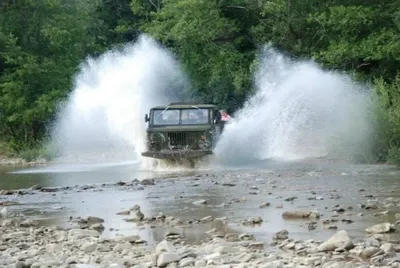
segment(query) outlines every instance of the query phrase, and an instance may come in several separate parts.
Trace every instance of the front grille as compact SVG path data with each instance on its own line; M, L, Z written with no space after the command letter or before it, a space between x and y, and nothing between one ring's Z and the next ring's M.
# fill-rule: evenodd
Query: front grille
M194 131L186 132L158 132L153 134L157 134L165 138L164 142L163 142L165 146L163 146L164 148L175 149L184 149L182 148L198 149L199 147L199 142L204 134L204 132Z

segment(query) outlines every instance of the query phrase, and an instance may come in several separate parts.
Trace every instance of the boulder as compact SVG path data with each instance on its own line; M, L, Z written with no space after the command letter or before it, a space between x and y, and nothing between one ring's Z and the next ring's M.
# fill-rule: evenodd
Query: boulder
M394 225L387 222L386 223L382 223L374 225L366 229L365 231L368 233L376 234L387 233L395 231L395 229Z
M321 215L317 212L313 211L287 211L283 213L282 216L284 218L290 219L291 218L295 219L306 218L318 219L320 216Z
M318 251L322 252L325 251L333 251L336 249L343 249L348 250L353 249L354 245L352 241L348 235L346 231L342 230L340 231L339 231L326 241L320 245L318 247Z

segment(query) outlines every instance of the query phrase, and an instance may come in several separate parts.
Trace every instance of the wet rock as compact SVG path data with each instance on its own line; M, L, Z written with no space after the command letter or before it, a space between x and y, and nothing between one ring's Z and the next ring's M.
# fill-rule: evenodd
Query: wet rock
M367 211L368 210L378 209L378 206L375 204L366 204L368 205L364 205L364 207Z
M242 234L241 234L237 237L241 240L246 240L246 241L250 240L254 240L254 236L252 234L244 233Z
M155 249L155 253L157 256L161 254L162 253L174 253L176 252L176 248L173 245L173 244L166 240L163 240L157 245Z
M224 239L229 242L232 242L239 241L239 237L238 234L234 233L227 233L226 235L225 233Z
M387 222L386 223L382 223L374 225L366 229L365 231L368 233L376 234L387 233L395 231L395 229L394 225Z
M365 242L365 246L368 247L380 247L380 245L379 241L373 238L368 238Z
M0 190L0 195L9 195L18 194L18 192L14 190Z
M120 251L131 249L132 245L128 242L123 242L125 243L120 243L114 246L116 247L113 248L113 252L122 252Z
M203 259L207 261L219 259L222 255L220 253L216 252L211 254L210 254L203 257Z
M0 209L0 217L2 218L6 218L8 214L8 211L6 207L4 207Z
M335 225L328 225L324 228L326 229L333 230L335 230L339 228Z
M130 210L128 210L126 211L118 212L117 215L130 215Z
M24 268L25 267L25 263L21 261L19 261L15 264L15 268Z
M257 225L262 223L263 221L261 217L254 217L256 218L251 218L247 220L246 220L241 224L246 225Z
M53 234L53 239L57 242L61 242L67 240L68 236L68 233L65 231L58 231Z
M275 240L284 240L288 239L288 234L290 233L286 230L282 230L278 232L273 236L274 241Z
M264 243L262 242L252 242L254 243L250 243L248 246L248 248L253 249L264 249Z
M213 221L213 217L211 216L207 216L199 220L202 222L208 222Z
M207 201L202 199L203 200L198 200L193 202L192 204L195 205L203 205L207 204Z
M181 235L177 232L173 231L167 231L164 235L165 238L179 236Z
M2 227L14 227L19 226L19 221L18 221L15 219L4 219L1 224Z
M243 198L235 198L229 201L228 204L242 203L248 200L247 199L246 197L241 197Z
M376 247L371 247L373 246L369 247L368 247L363 250L360 255L361 258L367 259L371 257L376 253L380 251L380 249Z
M79 238L88 237L99 237L99 232L95 230L83 229L71 229L68 234L68 235L70 238L73 237Z
M348 223L348 224L353 223L353 220L344 218L345 219L340 220L343 222Z
M379 248L382 250L386 253L394 252L393 251L393 245L390 243L385 243Z
M131 222L139 222L143 220L144 219L144 215L141 211L141 209L139 205L136 205L130 209L130 214L128 215L132 215L132 217L128 219L127 219L124 221Z
M321 196L312 196L314 197L309 197L306 199L311 200L323 200L325 199ZM316 194L314 191L313 194Z
M127 184L126 182L120 181L115 184L118 186L123 186Z
M145 186L154 185L155 185L155 183L154 179L142 179L144 180L140 181L140 184Z
M338 213L344 213L345 211L345 209L341 207L339 207L332 210Z
M179 267L183 267L194 266L195 264L195 258L191 257L189 257L187 258L181 259L179 262Z
M8 239L17 238L22 236L26 236L27 234L27 232L23 231L15 231L17 232L12 232L8 233L1 238Z
M270 206L270 203L268 202L264 202L260 204L259 207L260 208L265 208Z
M67 264L75 264L79 262L77 256L71 256L69 257L65 260L66 265Z
M184 247L185 248L182 248L176 251L180 255L181 259L188 258L188 257L195 258L197 257L197 253L194 252L194 249L192 249Z
M39 222L34 220L28 219L24 220L24 221L20 223L20 227L27 227L38 226L39 224Z
M292 219L301 218L310 218L317 219L321 216L320 215L318 212L312 211L285 211L282 215L283 218L289 219L294 218Z
M87 223L91 225L94 224L99 223L103 223L104 221L104 219L98 217L90 216L86 218Z
M239 249L234 247L226 246L221 246L215 249L216 254L217 253L224 254L234 253L239 252Z
M308 230L315 230L317 227L317 222L310 222L307 226Z
M207 263L206 261L202 259L203 260L199 260L195 262L195 267L204 267L208 264Z
M373 216L378 217L376 216L381 216L386 215L390 212L388 211L381 211L383 212L374 213Z
M300 263L309 267L310 267L316 264L316 263L320 263L321 261L321 257L317 256L313 257L309 257L304 259L300 261Z
M294 197L289 197L284 199L284 201L293 201L297 199L297 197L293 196Z
M94 252L97 248L97 244L93 243L87 243L89 244L85 244L82 246L82 250L86 253L90 253Z
M95 223L97 224L92 224L94 225L90 226L90 230L91 229L98 231L100 233L104 231L105 227L100 223Z
M294 249L296 244L293 242L291 242L283 246L283 248L288 249Z
M0 202L0 206L13 206L20 205L20 203L11 201L2 201L4 202Z
M224 186L233 187L237 185L233 183L232 183L223 183L222 186Z
M49 253L56 253L62 250L62 245L60 244L50 243L52 244L48 244L46 247L46 251Z
M62 188L58 187L44 187L40 188L40 191L43 192L57 192L62 190Z
M348 235L346 231L342 230L340 231L339 231L325 242L318 246L318 251L322 252L325 251L333 251L338 248L342 248L348 250L353 249L354 245L352 241Z

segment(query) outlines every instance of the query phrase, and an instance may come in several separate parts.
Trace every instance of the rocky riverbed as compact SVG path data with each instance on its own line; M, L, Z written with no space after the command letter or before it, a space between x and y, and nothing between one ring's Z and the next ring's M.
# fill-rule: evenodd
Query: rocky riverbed
M0 267L30 267L34 268L49 267L79 267L83 268L96 267L229 267L338 267L400 267L400 244L390 239L390 233L396 232L395 226L389 223L384 223L372 226L365 231L370 236L360 241L354 241L345 230L341 230L325 241L318 241L311 239L304 241L291 239L290 234L285 230L275 233L272 243L257 242L252 234L220 233L214 230L209 231L209 237L199 244L191 244L178 233L168 232L164 234L164 239L154 247L149 247L146 242L136 235L125 236L119 235L112 239L104 239L101 235L103 218L89 217L81 220L82 226L65 229L54 226L40 227L37 222L31 220L3 219L0 228ZM158 219L138 219L139 221L166 220L161 215ZM223 219L208 219L215 221L223 221ZM292 213L293 217L301 214Z
M19 177L5 177L11 181L0 190L0 267L341 267L397 267L400 263L400 244L397 220L400 216L400 203L398 175L397 170L369 166L322 168L299 166L291 169L287 167L273 170L243 170L201 171L121 181L121 177L129 177L130 173L85 172L81 175L70 173L60 179L55 175L36 178L30 174ZM107 179L114 175L116 181L107 183L87 183L91 173L94 181ZM24 183L41 183L27 188L18 188Z

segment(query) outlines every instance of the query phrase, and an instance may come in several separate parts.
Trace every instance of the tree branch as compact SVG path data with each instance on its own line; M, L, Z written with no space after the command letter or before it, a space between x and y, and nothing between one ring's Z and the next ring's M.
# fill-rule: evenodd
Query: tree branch
M157 4L154 3L153 0L149 0L149 1L151 4L156 10L158 13L160 10L160 1L156 0L157 2Z
M248 13L248 9L246 7L240 6L225 6L225 8L230 8L243 9L247 11Z

